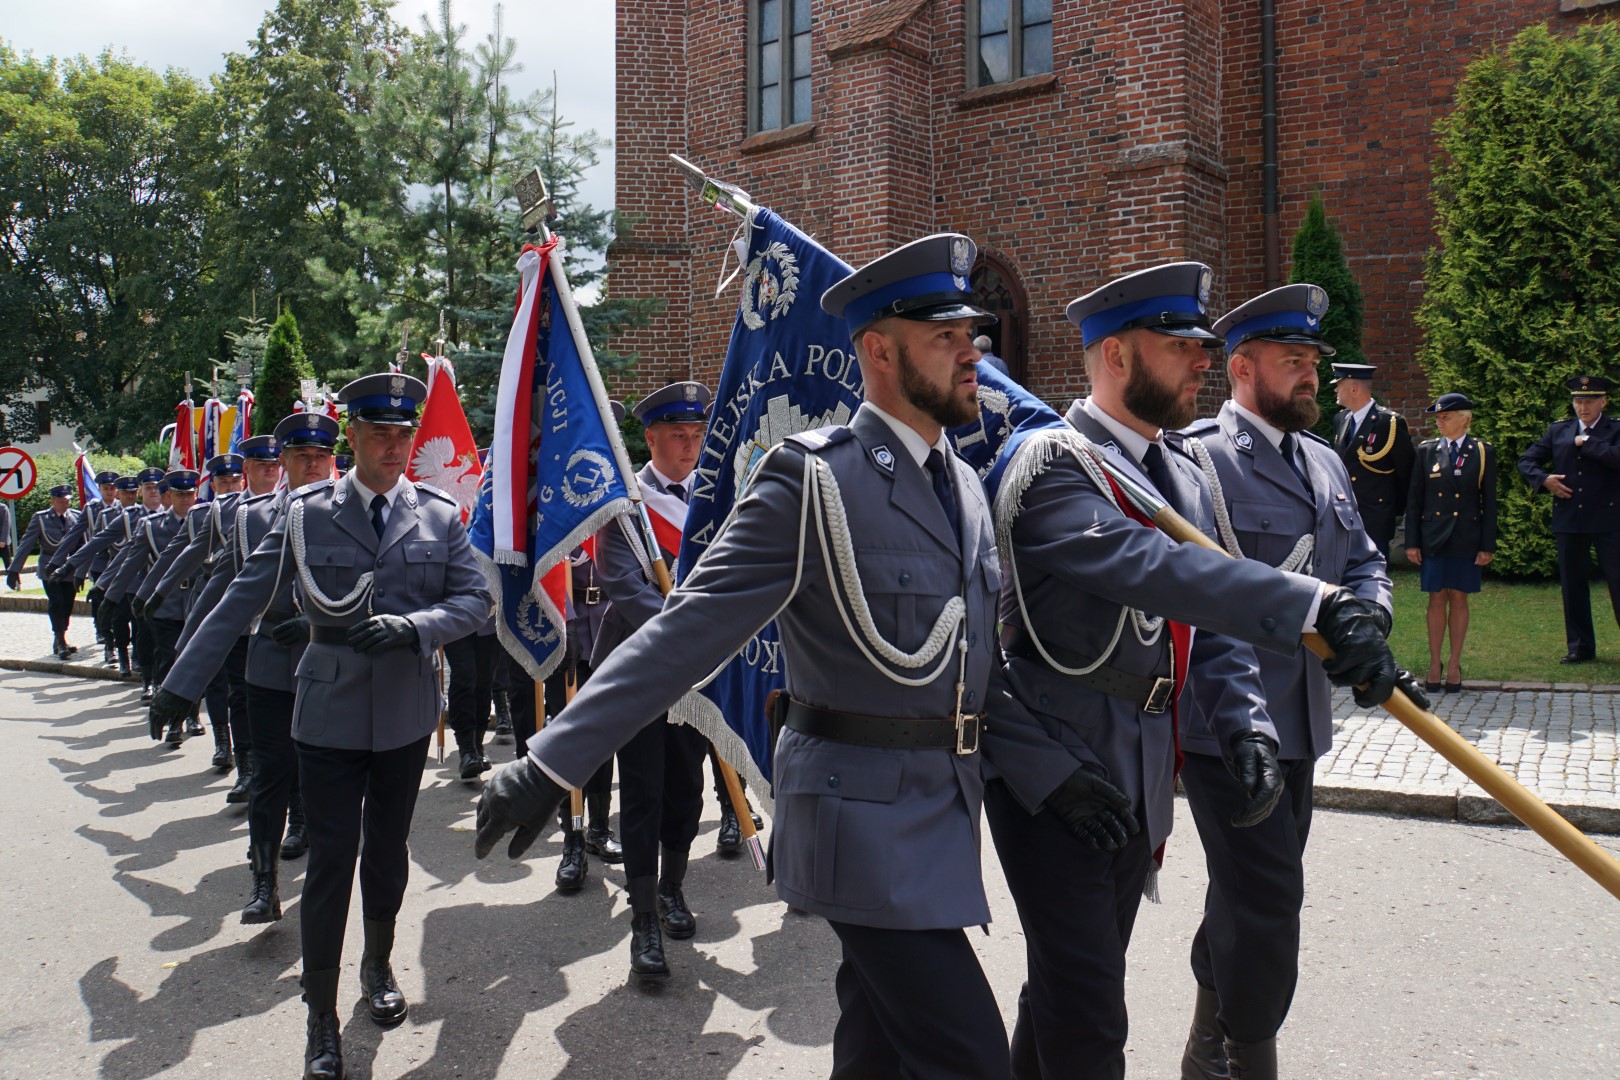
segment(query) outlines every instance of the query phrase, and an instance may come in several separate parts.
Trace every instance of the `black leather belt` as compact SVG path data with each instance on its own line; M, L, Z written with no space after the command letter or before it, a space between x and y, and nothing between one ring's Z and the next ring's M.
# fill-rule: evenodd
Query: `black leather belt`
M785 727L810 736L854 745L887 749L947 749L960 755L977 752L983 723L983 714L960 716L956 718L891 718L822 709L790 699L786 711Z
M259 621L259 632L263 633L288 620L297 617L295 612L275 611L266 611Z
M1137 675L1103 664L1084 675L1061 673L1064 677L1099 692L1130 702L1149 715L1161 715L1170 704L1174 693L1174 678L1167 676L1160 677ZM1009 632L1003 648L1007 655L1049 666L1025 631L1017 629ZM1081 668L1093 663L1092 659L1048 642L1042 642L1046 652L1061 665L1070 668Z
M348 636L350 628L333 626L310 624L310 642L319 644L349 646Z

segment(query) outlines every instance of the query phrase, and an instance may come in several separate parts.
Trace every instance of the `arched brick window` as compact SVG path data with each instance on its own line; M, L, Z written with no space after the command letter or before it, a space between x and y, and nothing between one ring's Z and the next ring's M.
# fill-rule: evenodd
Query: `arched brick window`
M998 317L998 322L982 331L992 340L992 351L1006 361L1011 375L1020 382L1025 381L1026 367L1025 347L1027 342L1028 300L1016 273L1004 259L981 248L978 261L971 274L970 285L976 303Z

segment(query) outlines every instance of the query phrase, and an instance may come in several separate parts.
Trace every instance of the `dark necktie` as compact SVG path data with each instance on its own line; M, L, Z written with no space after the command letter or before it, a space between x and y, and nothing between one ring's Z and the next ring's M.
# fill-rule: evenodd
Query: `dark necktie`
M1356 439L1358 426L1355 416L1352 412L1351 414L1347 414L1347 422L1345 426L1341 447L1347 449L1353 445Z
M387 504L387 498L383 495L379 494L374 496L370 504L370 519L376 534L380 541L383 534L385 526L383 515L383 511Z
M1460 468L1461 448L1461 443L1458 441L1450 443L1450 452L1451 462L1454 469Z
M931 475L933 490L951 526L953 534L959 543L961 538L958 509L950 479L946 470L946 463L939 449L931 449L924 465Z
M1182 509L1177 498L1177 487L1171 475L1171 469L1162 449L1158 443L1150 443L1142 457L1144 469L1150 481L1171 507L1181 514Z
M667 493L672 495L684 503L687 503L687 495L682 483L671 483L666 489Z
M1295 439L1292 433L1284 433L1279 449L1284 459L1300 480L1307 493L1314 495L1307 473L1300 463L1297 456Z

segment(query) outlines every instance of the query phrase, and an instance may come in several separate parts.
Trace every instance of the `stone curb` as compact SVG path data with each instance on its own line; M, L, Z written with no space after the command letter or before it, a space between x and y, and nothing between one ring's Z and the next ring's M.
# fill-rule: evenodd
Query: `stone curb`
M1314 806L1323 808L1458 821L1471 824L1518 825L1518 820L1493 798L1459 791L1408 791L1339 785L1317 784L1314 789ZM1620 806L1602 806L1548 802L1549 806L1582 832L1609 835L1620 835Z
M129 679L122 678L115 668L56 660L27 660L0 658L0 669L30 672L67 675L115 681L133 681L133 676Z
M6 595L0 595L0 612L29 612L46 613L48 602L45 597ZM90 617L91 609L88 601L81 599L75 599L72 615Z

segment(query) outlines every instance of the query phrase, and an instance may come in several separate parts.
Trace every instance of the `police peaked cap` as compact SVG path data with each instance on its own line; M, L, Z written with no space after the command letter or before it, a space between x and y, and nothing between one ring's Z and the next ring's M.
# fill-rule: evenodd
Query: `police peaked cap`
M903 245L858 269L828 288L820 299L822 310L847 322L852 339L877 320L896 317L917 321L946 321L966 318L985 323L996 323L996 317L974 304L968 280L978 252L972 239L958 233L938 233Z
M339 430L337 421L323 413L311 410L292 414L282 419L275 428L273 437L280 450L285 450L297 446L314 446L330 450L335 446Z
M1195 340L1210 348L1222 344L1222 337L1211 329L1208 312L1214 272L1204 263L1185 261L1144 269L1119 278L1070 302L1065 309L1068 319L1081 330L1084 348L1111 335L1135 329L1148 329L1161 334Z
M165 473L163 469L155 467L150 467L140 471L136 476L136 479L139 484L157 484L163 481Z
M73 491L72 486L63 484L50 487L48 494L52 497L60 497L64 498L72 496Z
M279 450L274 435L268 434L244 439L239 445L240 454L246 459L273 460L278 456Z
M632 409L632 413L646 426L661 423L705 423L707 419L707 407L712 400L712 393L699 382L685 381L671 384L660 389L638 402Z
M115 485L120 475L114 471L107 470L97 473L94 478L95 482L98 486L106 486Z
M1321 320L1330 303L1326 291L1316 285L1300 283L1274 289L1250 300L1229 312L1214 324L1214 332L1226 338L1226 349L1230 353L1249 340L1262 340L1288 344L1303 344L1313 346L1324 356L1334 356L1336 350L1321 338Z
M136 476L119 476L114 482L115 489L122 491L137 491L141 483L140 479Z
M200 479L199 471L187 469L177 469L166 474L164 480L169 490L173 492L190 492L195 491Z
M1472 402L1465 394L1454 392L1441 395L1431 406L1427 407L1424 411L1428 413L1438 413L1467 410L1472 411L1474 407Z
M226 452L209 459L205 466L206 471L212 476L242 475L243 470L244 458L242 454Z
M349 420L394 426L417 427L417 409L426 396L426 386L422 381L401 373L385 372L362 377L347 384L337 393L337 400L347 407Z
M1335 382L1350 380L1372 380L1376 365L1365 364L1337 363L1332 365L1332 369L1336 377Z
M1612 385L1611 381L1604 377L1591 375L1573 376L1566 381L1566 386L1571 392L1573 397L1587 397L1606 396Z

